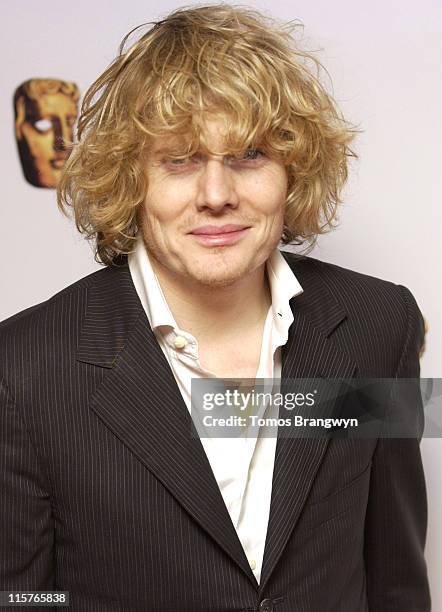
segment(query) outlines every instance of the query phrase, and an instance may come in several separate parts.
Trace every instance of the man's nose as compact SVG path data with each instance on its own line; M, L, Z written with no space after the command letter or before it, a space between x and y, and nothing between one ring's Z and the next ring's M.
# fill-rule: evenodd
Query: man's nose
M201 209L206 208L217 212L221 210L226 206L236 208L238 203L234 177L232 175L232 170L221 156L213 156L207 160L204 165L204 169L200 176L198 206Z

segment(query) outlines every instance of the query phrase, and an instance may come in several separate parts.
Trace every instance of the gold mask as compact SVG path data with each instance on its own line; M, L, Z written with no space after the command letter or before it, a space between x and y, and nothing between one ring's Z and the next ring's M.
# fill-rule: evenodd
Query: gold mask
M54 79L31 79L21 84L16 90L14 96L15 122L15 133L22 167L26 180L36 187L55 188L57 184L63 167L72 149L73 139L73 130L78 114L79 89L75 83Z

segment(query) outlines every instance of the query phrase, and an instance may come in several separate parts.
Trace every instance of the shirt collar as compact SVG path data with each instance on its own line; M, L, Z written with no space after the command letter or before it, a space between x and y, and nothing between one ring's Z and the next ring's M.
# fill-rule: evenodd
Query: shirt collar
M266 266L272 301L272 308L275 315L279 313L283 314L290 308L288 303L291 298L303 292L303 289L289 265L277 247L272 253L267 262Z
M157 277L152 267L149 255L140 234L137 238L134 251L129 254L128 259L129 268L136 290L153 330L161 326L169 326L175 329L179 329L166 300ZM273 319L281 332L286 332L293 318L289 303L291 298L303 292L301 285L280 251L276 248L267 261L266 268L271 295Z
M162 326L170 326L174 329L178 327L164 295L157 277L154 271L146 248L140 234L138 234L134 251L128 254L128 259L129 269L138 295L149 320L152 330Z
M267 261L266 267L272 302L273 337L272 341L274 349L285 344L288 338L289 330L294 318L290 305L291 298L303 292L303 289L289 265L281 253L279 249L275 249Z

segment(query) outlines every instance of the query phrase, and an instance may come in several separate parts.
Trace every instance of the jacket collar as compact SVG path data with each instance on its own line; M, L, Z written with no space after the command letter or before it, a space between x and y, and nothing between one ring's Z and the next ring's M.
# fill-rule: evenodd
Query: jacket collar
M130 331L139 317L143 316L143 309L128 267L127 257L122 257L117 265L103 269L96 276L96 282L88 288L88 310L83 326L77 356L79 361L111 369L125 344ZM347 316L345 311L326 284L326 273L322 270L321 262L282 251L283 256L296 275L299 292L290 301L291 310L302 318L310 326L328 338L334 330ZM105 334L97 334L97 323L105 326Z

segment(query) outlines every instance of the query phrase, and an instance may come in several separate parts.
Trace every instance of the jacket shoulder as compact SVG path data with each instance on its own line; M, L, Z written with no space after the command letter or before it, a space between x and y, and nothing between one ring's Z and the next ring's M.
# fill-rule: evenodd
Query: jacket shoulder
M298 303L307 315L313 307L320 312L329 311L334 312L338 307L346 316L344 325L338 329L338 334L346 345L355 351L356 361L363 361L368 346L375 355L371 362L385 364L384 371L404 372L408 370L401 365L405 363L417 363L416 357L424 343L425 329L423 316L413 295L407 287L382 279L313 258L284 252L284 256L304 290L299 299Z
M395 290L396 284L390 281L357 271L315 258L286 251L281 252L294 273L306 278L310 275L317 275L324 280L328 280L330 284L344 284L348 282L356 284L374 287L381 287L387 290L390 289Z
M46 300L21 311L0 322L0 359L5 365L10 360L10 356L20 348L23 354L28 354L32 347L39 346L39 351L44 351L45 344L49 351L54 348L54 344L61 344L69 339L74 339L80 328L82 320L86 310L88 289L103 282L112 274L111 268L105 267L84 277L64 288Z
M407 287L396 283L311 257L299 255L291 252L283 251L283 255L302 285L307 288L313 279L320 282L348 312L362 309L367 311L374 310L379 317L379 307L387 319L390 312L396 317L407 319L407 314L410 310L419 311L415 298Z
M0 333L4 333L9 330L18 328L30 322L37 316L50 309L60 307L64 301L72 299L72 294L84 292L101 276L107 273L107 269L103 268L92 273L74 282L61 290L46 300L22 310L7 318L0 322Z

